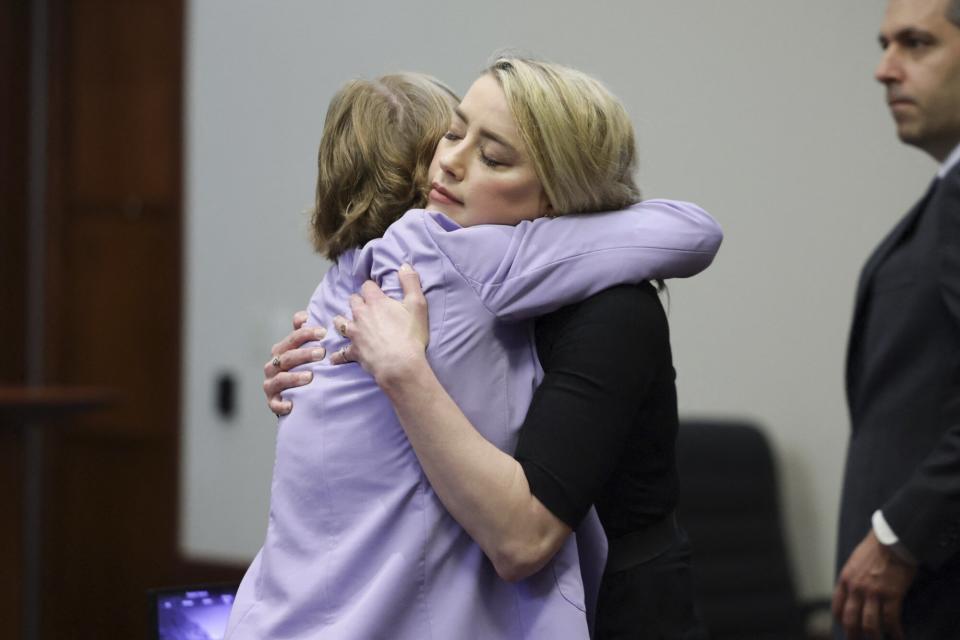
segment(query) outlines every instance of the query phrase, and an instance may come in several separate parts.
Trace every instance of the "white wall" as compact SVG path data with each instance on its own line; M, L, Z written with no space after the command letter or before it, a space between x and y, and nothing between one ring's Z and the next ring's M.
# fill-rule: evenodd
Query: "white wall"
M804 596L830 591L838 497L848 424L842 391L845 344L858 269L873 246L920 192L935 169L931 161L897 143L879 86L871 79L883 2L708 0L573 3L542 0L459 3L193 0L188 3L186 210L187 281L181 546L189 556L246 562L256 553L265 531L275 426L261 392L262 367L272 343L286 333L291 312L303 307L327 266L307 244L305 210L312 200L316 149L328 100L345 79L407 69L431 72L464 92L494 49L511 46L578 67L603 79L625 102L639 130L642 160L640 180L646 195L691 199L707 207L723 223L727 239L715 265L700 278L670 284L670 309L682 415L750 417L766 425L778 456L793 560ZM239 378L239 414L233 421L221 421L213 409L213 380L224 369Z

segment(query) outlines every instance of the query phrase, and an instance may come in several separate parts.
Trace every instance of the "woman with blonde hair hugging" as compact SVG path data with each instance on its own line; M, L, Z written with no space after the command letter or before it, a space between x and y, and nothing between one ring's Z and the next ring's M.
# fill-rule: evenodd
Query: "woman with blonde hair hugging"
M227 637L434 638L586 638L588 634L577 545L567 528L544 537L536 554L519 553L484 534L488 517L499 521L517 514L484 512L480 492L508 490L522 473L472 487L449 478L472 471L473 461L492 460L489 449L509 458L540 374L534 350L531 319L619 284L696 274L710 263L722 237L713 219L693 204L668 201L641 202L632 178L635 156L632 127L620 103L594 79L568 68L520 59L500 59L471 86L437 147L422 187L427 191L426 210L408 211L377 240L343 249L311 300L309 325L315 330L337 314L362 284L398 298L417 268L431 320L413 353L394 351L401 361L371 367L372 376L356 365L311 364L312 383L286 392L294 410L280 423L267 539L242 584ZM442 392L473 432L465 447L448 439L441 429L421 439L406 408L391 406L390 379L377 372L401 369L411 357L424 359ZM334 210L323 207L334 175L325 171L325 145L342 148L334 157L363 148L350 139L362 125L337 117L333 100L321 144L315 234L323 250L338 227L320 219L351 223L363 208ZM324 346L342 360L350 356L345 338L331 331ZM358 191L380 161L373 153L348 189ZM392 94L383 104L396 109L404 98ZM601 547L603 540L580 540L581 546ZM338 319L337 327L351 337L350 324ZM432 414L431 397L423 396L428 420ZM397 133L391 129L375 133L374 140ZM618 209L610 214L566 215ZM401 107L393 121L408 121ZM482 508L472 519L468 504ZM499 73L510 75L511 90Z

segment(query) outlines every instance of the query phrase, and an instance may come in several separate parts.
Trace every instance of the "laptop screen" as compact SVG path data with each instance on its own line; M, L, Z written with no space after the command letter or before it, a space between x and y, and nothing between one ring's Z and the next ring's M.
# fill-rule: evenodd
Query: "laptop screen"
M149 591L150 609L150 638L157 640L220 640L224 637L230 612L238 586L237 584L211 584L169 589L157 589Z

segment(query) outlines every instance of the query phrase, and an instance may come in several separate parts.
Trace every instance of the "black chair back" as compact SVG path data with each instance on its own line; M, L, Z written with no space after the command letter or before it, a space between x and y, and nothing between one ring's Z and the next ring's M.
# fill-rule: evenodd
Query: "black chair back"
M763 432L755 425L743 422L701 421L682 421L679 433L677 450L680 479L679 518L691 538L694 557L694 579L701 612L714 640L781 639L804 638L804 618L793 583L783 532L776 470L771 450Z

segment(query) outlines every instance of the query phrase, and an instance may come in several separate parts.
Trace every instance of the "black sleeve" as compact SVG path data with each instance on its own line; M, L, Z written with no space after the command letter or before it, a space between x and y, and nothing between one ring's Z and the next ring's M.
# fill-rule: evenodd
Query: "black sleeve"
M643 398L663 366L663 348L667 350L667 363L670 367L669 343L663 311L656 293L649 284L637 286L621 286L606 290L580 303L563 308L538 320L536 328L537 350L546 376L535 393L519 437L516 457L523 467L533 494L555 515L575 528L597 498L620 461L630 431L640 413Z

